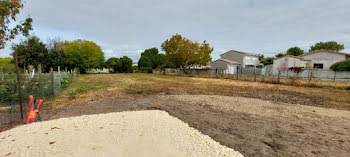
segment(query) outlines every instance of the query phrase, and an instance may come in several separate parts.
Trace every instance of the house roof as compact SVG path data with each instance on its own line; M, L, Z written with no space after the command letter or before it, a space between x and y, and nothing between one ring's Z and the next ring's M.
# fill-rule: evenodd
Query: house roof
M350 57L350 54L348 53L339 52L330 50L326 50L323 49L314 51L301 55L301 57L313 54L317 53L326 52L336 54L344 55Z
M228 53L235 52L243 54L248 56L252 56L259 57L259 56L260 55L251 53L240 51L235 50L231 50L227 52L220 55L221 56Z
M213 62L219 61L221 61L231 64L241 64L239 63L231 60L225 59L219 59Z
M300 56L284 55L286 56L276 58L275 60L281 59L287 57L295 58L301 60L306 61L310 61L307 59L305 59Z

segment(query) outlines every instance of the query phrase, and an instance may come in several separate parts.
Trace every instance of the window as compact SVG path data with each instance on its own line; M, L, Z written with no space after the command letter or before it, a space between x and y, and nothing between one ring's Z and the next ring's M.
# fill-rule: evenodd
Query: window
M315 62L314 67L314 68L321 69L323 69L323 64L317 64L319 63L316 64Z
M253 65L245 65L245 68L252 68L256 66Z

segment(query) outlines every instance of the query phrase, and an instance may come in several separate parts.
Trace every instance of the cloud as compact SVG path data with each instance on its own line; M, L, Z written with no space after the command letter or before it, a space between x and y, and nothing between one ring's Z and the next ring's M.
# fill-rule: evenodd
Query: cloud
M309 46L318 42L334 40L345 45L348 52L350 44L349 32L350 24L350 8L350 1L346 0L331 1L327 0L298 0L292 1L270 0L249 0L245 1L237 0L176 0L120 0L116 1L106 0L49 0L32 0L27 2L23 13L20 19L30 15L34 20L34 34L45 39L51 36L58 36L64 40L70 40L81 38L94 41L101 45L106 57L117 56L128 56L137 61L141 51L148 48L155 47L160 48L161 43L175 33L179 33L192 40L199 41L207 40L214 47L213 58L217 59L220 53L233 49L272 56L277 53L282 52L293 46L299 46L307 51ZM1 50L1 55L9 54L9 50Z

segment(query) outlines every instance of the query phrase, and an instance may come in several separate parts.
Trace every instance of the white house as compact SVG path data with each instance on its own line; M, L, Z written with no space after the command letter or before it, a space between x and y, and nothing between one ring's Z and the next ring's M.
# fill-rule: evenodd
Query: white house
M310 63L311 67L321 69L330 69L331 65L338 62L345 61L345 60L350 58L350 54L346 53L339 52L327 50L318 50L316 51L310 52L300 56L301 57L305 59L310 60Z
M224 59L220 59L215 61L211 63L210 64L210 68L212 69L216 69L221 70L223 69L225 74L236 74L237 70L237 68L239 65L239 63L231 60Z
M232 50L220 55L221 59L219 59L213 62L209 65L211 69L224 69L226 74L236 74L237 70L237 67L242 68L240 67L246 68L255 67L260 64L259 57L259 55L250 53L233 50Z
M350 58L350 54L328 50L319 50L311 52L310 52L300 56L289 56L289 55L275 59L273 65L273 74L278 74L278 72L284 73L286 70L292 67L298 67L320 69L329 70L331 66L335 63L343 61Z
M280 57L275 59L273 65L273 74L275 74L275 75L279 73L286 73L289 68L294 67L301 67L305 68L305 67L309 66L309 60L303 58L298 56L294 56L286 55L287 56Z

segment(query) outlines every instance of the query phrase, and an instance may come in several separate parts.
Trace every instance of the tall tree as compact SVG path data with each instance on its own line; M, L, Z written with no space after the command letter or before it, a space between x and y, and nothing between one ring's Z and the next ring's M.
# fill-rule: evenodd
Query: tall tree
M261 60L261 62L262 64L267 65L273 64L274 60L274 57L267 57Z
M108 68L112 68L114 73L122 72L122 64L121 59L114 57L110 58L109 58L106 63L106 65Z
M62 41L58 38L48 39L47 50L48 48L50 66L54 68L54 70L58 70L58 66L61 66L63 68L62 66L64 66L64 60L66 59L66 55L65 57L63 48L62 44Z
M293 47L289 49L288 50L286 54L288 55L297 56L304 54L304 50L300 49L302 48L297 47Z
M29 36L29 31L32 30L32 20L29 16L25 21L18 24L10 28L10 24L11 22L16 21L16 15L20 13L20 9L24 8L23 7L23 1L21 0L1 0L0 3L0 49L1 49L5 48L6 42L11 40L15 38L15 36L21 33L25 36Z
M121 72L127 73L131 73L132 71L132 61L129 57L125 56L121 57L123 58L120 58L122 65L122 70Z
M32 65L36 67L38 64L42 64L42 67L43 71L48 71L50 67L48 51L45 44L37 37L35 36L31 36L33 37L30 37L18 44L13 45L11 49L17 49L18 57L18 63L20 67L22 67ZM15 53L11 54L14 55L14 54Z
M62 43L62 47L64 51L65 58L64 62L65 66L71 69L75 68L79 68L81 73L85 73L87 69L100 68L104 67L105 62L104 55L104 54L99 46L95 43L91 41L81 40L76 40L71 42L67 41Z
M193 42L188 39L184 38L181 35L177 34L164 42L163 43L161 47L166 53L167 59L171 62L178 68L186 69L194 65L207 65L207 63L211 61L210 53L211 54L213 50L213 48L205 41L201 44L197 42Z
M344 50L344 45L342 44L338 44L337 42L333 41L330 41L326 42L321 42L317 43L313 46L311 46L309 52L310 52L323 49L325 50L340 51Z

